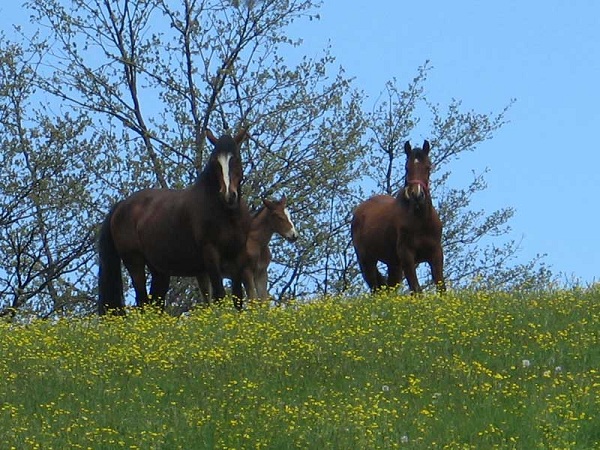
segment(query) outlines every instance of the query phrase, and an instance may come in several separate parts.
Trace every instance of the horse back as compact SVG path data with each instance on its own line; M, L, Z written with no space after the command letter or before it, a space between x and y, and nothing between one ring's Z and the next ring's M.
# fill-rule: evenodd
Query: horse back
M374 261L382 261L388 263L396 263L398 259L396 248L396 242L398 238L398 227L403 215L395 198L387 195L377 195L361 203L354 212L351 227L352 241L359 258Z
M168 256L171 252L166 251L167 248L175 248L180 247L182 243L189 240L190 234L185 224L181 206L182 200L177 191L165 189L145 189L135 193L117 204L111 219L111 229L117 249L124 261L135 258L143 258L148 264L159 258L161 254Z
M244 246L249 225L249 215L245 207L236 212L227 210L216 199L199 189L189 188L182 190L158 189L147 189L137 192L118 204L113 215L111 225L116 246L124 261L128 258L142 258L151 270L171 275L184 276L194 276L198 273L205 271L206 252L213 252L211 256L226 259L234 259Z

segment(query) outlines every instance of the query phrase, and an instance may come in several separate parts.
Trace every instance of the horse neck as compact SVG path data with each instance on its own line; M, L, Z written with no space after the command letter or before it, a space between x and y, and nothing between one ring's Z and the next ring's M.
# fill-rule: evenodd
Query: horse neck
M206 190L218 190L219 188L218 182L214 173L214 167L207 165L198 175L193 185L194 188Z
M270 225L269 220L270 211L265 207L258 211L252 220L248 239L253 241L261 247L267 247L275 231Z
M426 193L426 198L424 206L417 208L416 205L409 200L405 198L402 191L397 198L405 209L416 217L426 221L432 217L434 209L432 199L430 195Z

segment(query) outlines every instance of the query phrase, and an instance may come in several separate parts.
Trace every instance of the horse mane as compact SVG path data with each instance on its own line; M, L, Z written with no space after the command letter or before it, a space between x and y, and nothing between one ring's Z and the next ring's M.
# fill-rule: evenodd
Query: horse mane
M250 212L251 218L254 218L258 216L266 207L263 205L259 207L251 210Z
M209 168L209 163L207 162L204 166L202 170L197 176L193 184L194 187L206 189L214 188L218 189L218 183L215 179L212 168Z

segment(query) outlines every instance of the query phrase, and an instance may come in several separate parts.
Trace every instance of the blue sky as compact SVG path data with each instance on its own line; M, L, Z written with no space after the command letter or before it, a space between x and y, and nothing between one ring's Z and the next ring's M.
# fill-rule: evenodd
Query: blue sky
M418 67L429 59L433 67L425 86L428 100L445 105L453 98L463 100L463 108L481 113L499 112L514 98L516 102L509 111L507 124L494 137L454 163L455 177L450 183L462 184L460 177L489 167L488 189L476 198L476 206L490 211L512 205L517 213L510 223L513 230L511 237L521 242L520 261L526 261L538 254L547 253L545 260L555 272L563 273L562 281L576 278L585 283L600 280L600 240L598 236L600 180L600 151L596 134L600 129L600 2L594 0L494 1L385 1L353 2L345 0L326 0L320 12L321 20L306 27L305 45L315 51L330 41L333 53L348 75L356 77L356 84L375 101L386 81L395 77L403 87L416 75ZM410 137L421 143L426 134Z
M321 20L302 23L303 53L315 57L329 43L337 62L374 103L387 80L395 77L403 87L416 75L418 67L428 59L433 67L425 87L429 101L445 105L453 98L463 100L463 108L481 113L499 113L514 97L516 101L507 115L509 122L494 137L454 163L452 184L464 185L471 172L488 168L488 189L476 198L476 207L491 211L506 206L515 207L511 238L522 241L519 259L524 262L541 253L547 253L546 261L555 272L564 274L563 280L578 279L585 284L600 279L600 240L597 235L600 201L600 152L595 135L600 126L600 0L494 1L405 1L392 0L370 1L326 0L320 11ZM27 20L27 14L13 2L0 5L0 29L8 30L9 24ZM416 143L429 136L425 133L410 137Z

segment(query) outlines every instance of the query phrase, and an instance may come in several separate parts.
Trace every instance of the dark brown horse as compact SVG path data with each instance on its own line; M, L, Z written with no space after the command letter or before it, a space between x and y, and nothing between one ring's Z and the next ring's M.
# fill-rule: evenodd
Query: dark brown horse
M182 190L160 189L147 189L137 192L115 205L104 221L99 235L99 315L110 309L118 309L124 306L121 266L121 260L130 274L135 291L136 305L141 306L149 302L146 286L145 267L152 276L150 291L152 300L164 302L171 276L182 276L189 277L204 273L208 275L215 297L220 300L225 296L221 268L224 264L230 267L237 286L244 275L236 263L244 249L250 225L250 215L239 190L243 174L239 147L248 135L243 128L233 137L225 135L217 139L208 129L206 135L214 148L202 172L192 186ZM241 289L232 293L241 301L242 295Z
M267 270L271 260L271 252L269 248L269 244L273 234L277 233L290 242L296 241L298 235L286 205L286 197L284 196L278 201L264 199L262 208L257 211L252 218L250 229L246 244L246 250L242 260L250 269L252 276L244 282L248 299L257 299L266 300L270 297L267 288L268 280ZM206 301L211 298L210 284L207 276L203 275L197 278ZM231 277L229 268L223 268L224 277Z
M431 199L429 184L430 171L432 166L429 156L430 144L426 139L422 149L418 148L412 149L410 143L406 142L404 149L407 156L405 184L396 197L385 195L377 195L362 203L355 210L351 226L352 239L361 271L366 282L373 291L386 285L392 287L401 283L404 275L412 292L421 292L421 287L417 278L416 268L419 263L426 262L430 265L434 283L440 291L446 290L443 275L443 254L441 245L442 225ZM379 261L387 265L388 271L387 283L376 267Z

